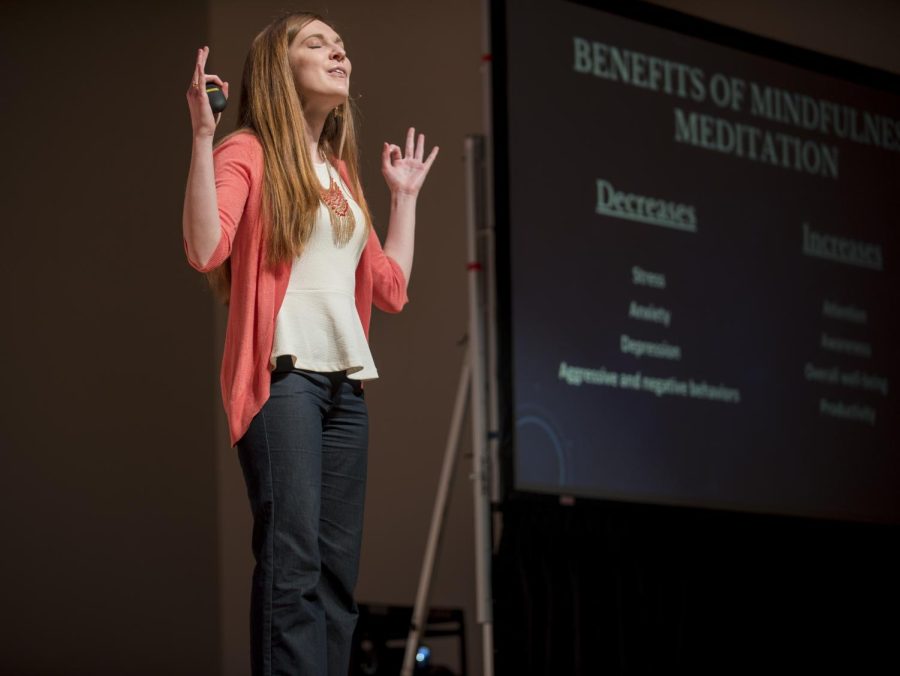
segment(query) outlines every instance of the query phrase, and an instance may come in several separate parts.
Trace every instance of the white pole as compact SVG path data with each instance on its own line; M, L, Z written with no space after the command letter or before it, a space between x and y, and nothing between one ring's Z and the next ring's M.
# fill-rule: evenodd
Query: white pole
M459 440L470 382L470 370L467 350L462 366L453 412L450 430L445 448L444 457L425 553L420 575L414 609L406 645L401 676L412 676L415 665L415 658L427 619L430 588L445 522L450 488L452 484L459 444Z
M478 241L479 231L483 218L483 137L469 135L465 142L467 192L469 308L469 351L471 378L470 410L472 426L473 479L477 620L482 629L483 676L493 676L493 628L491 572L492 542L491 519L491 477L486 418L487 406L485 368L485 324L483 253Z
M493 676L493 634L491 574L492 541L491 506L491 463L486 422L487 402L485 367L485 314L483 248L479 245L480 227L484 215L483 194L483 137L470 136L465 139L469 322L468 346L462 368L436 498L409 631L406 644L401 676L412 676L419 644L427 621L429 595L444 526L459 444L459 435L468 398L472 430L473 460L473 484L477 618L482 631L483 676Z
M486 360L481 360L481 369L472 371L487 380L479 389L487 398L487 407L481 402L481 411L487 413L487 422L481 424L483 451L480 464L484 468L481 480L482 491L476 491L476 521L480 521L485 532L479 534L476 527L476 554L480 563L479 572L484 581L479 587L479 598L483 608L483 676L494 676L494 660L491 567L494 542L503 528L499 510L495 521L491 515L491 502L498 502L500 497L499 470L499 419L497 369L497 328L494 217L492 81L493 46L491 40L491 0L482 0L482 57L481 61L483 141L480 145L480 173L476 185L481 188L480 212L474 212L470 218L470 231L481 223L483 242L480 259L485 267L480 280L487 293L482 293L479 306L486 332L479 344L486 346ZM479 403L473 399L473 409Z

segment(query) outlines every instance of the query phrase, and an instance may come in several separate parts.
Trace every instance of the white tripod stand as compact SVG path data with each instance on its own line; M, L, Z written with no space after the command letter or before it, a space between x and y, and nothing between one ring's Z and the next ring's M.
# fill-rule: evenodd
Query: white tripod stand
M477 622L482 626L484 676L493 676L493 629L491 580L490 576L493 547L491 505L491 497L494 487L491 470L492 458L496 457L496 435L488 435L487 417L492 419L491 429L496 429L495 385L493 319L493 285L485 283L485 270L492 270L493 252L492 229L483 226L488 212L485 206L484 138L480 136L468 136L465 142L467 193L467 212L469 323L468 343L461 371L436 499L408 637L401 676L412 676L417 652L427 614L431 581L445 521L449 491L453 479L464 412L468 403L472 426L474 519L476 566Z

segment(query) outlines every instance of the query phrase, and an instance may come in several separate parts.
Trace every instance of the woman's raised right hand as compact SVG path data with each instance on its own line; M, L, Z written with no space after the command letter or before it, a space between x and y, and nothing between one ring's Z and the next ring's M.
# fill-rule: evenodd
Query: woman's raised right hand
M221 117L221 113L214 117L206 90L206 82L214 82L221 87L226 98L228 97L228 83L221 80L217 75L203 73L209 52L209 48L205 46L197 51L197 58L192 79L186 94L189 107L194 137L213 137L218 122Z

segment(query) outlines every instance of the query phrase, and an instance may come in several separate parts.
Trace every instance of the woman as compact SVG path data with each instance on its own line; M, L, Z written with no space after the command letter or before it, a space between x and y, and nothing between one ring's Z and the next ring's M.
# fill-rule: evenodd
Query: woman
M412 263L416 198L439 148L424 158L424 136L409 129L404 153L397 145L384 143L381 168L392 197L388 234L383 251L375 233L359 181L356 141L349 90L351 66L340 37L320 16L295 12L270 23L253 41L245 63L237 130L212 147L216 123L205 92L206 82L216 82L228 96L228 83L204 71L209 48L200 49L187 95L194 137L183 215L184 248L190 265L209 276L212 286L230 307L220 382L233 445L237 446L253 515L252 547L255 558L251 598L252 674L347 674L357 609L353 594L356 582L363 520L368 432L367 413L362 382L378 376L367 342L372 303L384 310L398 313L405 304Z

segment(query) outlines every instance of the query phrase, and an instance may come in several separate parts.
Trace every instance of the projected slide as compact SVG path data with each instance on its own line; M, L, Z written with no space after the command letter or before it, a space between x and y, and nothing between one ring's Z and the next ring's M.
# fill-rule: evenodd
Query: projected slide
M508 250L509 344L503 356L511 358L515 488L528 491L865 520L900 520L900 439L898 435L898 233L900 229L900 96L568 1L506 2L502 81L495 81L507 115L497 123L500 172L505 170Z

